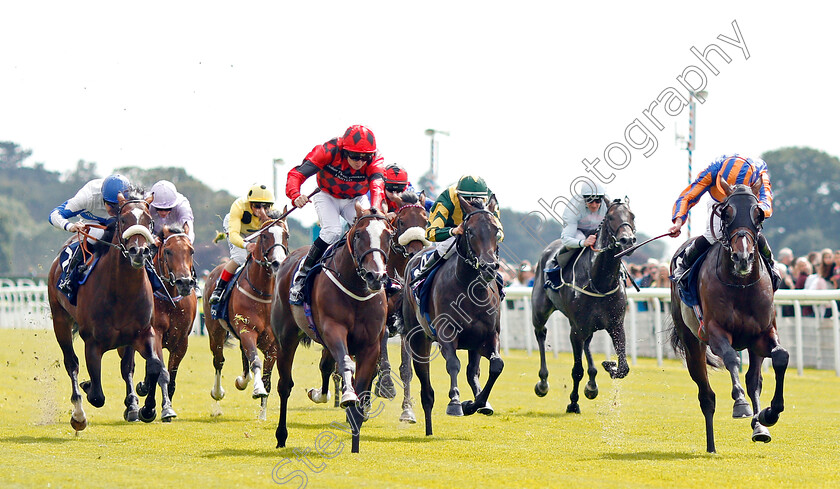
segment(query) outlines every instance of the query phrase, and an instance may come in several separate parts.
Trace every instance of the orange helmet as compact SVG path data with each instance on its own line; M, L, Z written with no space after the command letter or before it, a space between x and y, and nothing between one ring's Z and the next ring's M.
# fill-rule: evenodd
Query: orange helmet
M346 131L342 137L340 143L342 149L349 152L360 153L374 153L377 149L374 135L371 130L364 126L360 125L351 125Z

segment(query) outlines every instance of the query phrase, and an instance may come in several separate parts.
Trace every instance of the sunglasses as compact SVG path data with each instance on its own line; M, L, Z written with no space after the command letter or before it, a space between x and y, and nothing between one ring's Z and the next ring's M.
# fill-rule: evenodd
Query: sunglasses
M385 186L385 190L391 192L396 193L400 193L404 191L406 187L405 185L392 185L386 184Z
M373 153L361 153L351 152L347 151L347 159L352 159L358 161L371 162L373 159Z
M256 209L258 209L262 208L267 210L270 209L273 204L271 203L254 203L250 204Z
M587 204L600 202L603 198L599 196L586 196L585 198L584 196L585 202Z

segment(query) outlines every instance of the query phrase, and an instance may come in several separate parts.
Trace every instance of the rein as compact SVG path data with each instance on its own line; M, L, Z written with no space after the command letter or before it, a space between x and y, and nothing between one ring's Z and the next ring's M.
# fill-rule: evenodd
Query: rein
M466 255L463 255L456 243L455 250L459 257L464 260L465 263L474 269L477 270L481 268L482 264L473 250L466 236L466 226L464 229L464 233L459 236L458 240L464 242L466 247ZM489 214L493 219L494 225L498 231L501 228L495 224L498 220L493 213L486 209L478 209L468 214L463 219L462 224L467 223L468 219L473 216L479 214ZM498 256L498 247L496 252Z
M368 214L359 217L351 230L347 233L345 241L357 274L361 279L366 271L362 266L361 263L367 255L376 252L380 252L383 256L384 261L387 265L388 254L380 248L376 248L372 247L364 252L357 258L351 241L355 236L358 225L363 219L374 219L387 220L387 218L383 216L375 214Z
M391 249L407 259L410 255L407 248L407 247L399 242L399 237L397 237L397 242L393 239L391 240L390 245ZM419 204L416 203L412 204L406 204L402 206L396 211L395 216L393 220L389 221L392 227L395 227L395 222L402 211L408 208L422 208L425 212L425 208Z

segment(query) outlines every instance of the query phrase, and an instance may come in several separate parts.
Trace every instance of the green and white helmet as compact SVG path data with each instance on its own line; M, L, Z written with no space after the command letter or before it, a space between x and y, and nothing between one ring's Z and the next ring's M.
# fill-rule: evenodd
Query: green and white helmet
M459 195L466 199L479 198L487 200L490 196L488 187L483 178L476 176L466 175L461 177L456 187L456 190Z

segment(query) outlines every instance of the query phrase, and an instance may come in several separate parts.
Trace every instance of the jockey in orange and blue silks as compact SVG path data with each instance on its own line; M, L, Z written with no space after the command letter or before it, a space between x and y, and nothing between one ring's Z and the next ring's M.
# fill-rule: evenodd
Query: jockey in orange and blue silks
M708 192L711 198L707 204L711 218L706 222L705 233L693 241L684 251L682 259L678 259L673 279L678 282L684 277L685 273L702 253L708 250L714 240L713 229L718 233L721 228L721 220L712 210L712 206L725 198L725 194L720 182L725 180L730 186L737 184L752 185L758 181L762 181L758 197L758 206L763 210L765 218L772 216L772 190L766 162L759 158L753 158L732 154L719 157L700 173L694 181L682 191L673 206L672 217L673 224L668 230L672 237L679 236L681 228L687 218L689 210L698 203L701 197ZM760 252L767 261L773 282L774 290L778 288L779 277L772 256L772 251L763 234L759 234L757 244Z
M96 227L86 228L88 224L105 226L111 222L118 213L118 195L130 186L128 179L120 174L114 174L102 179L94 179L87 183L72 197L54 209L49 216L49 221L54 227L74 233L85 230L90 236L88 242L93 243L104 235L104 229ZM77 266L82 259L81 247L77 247L65 268L69 271L58 285L59 290L69 293L73 275ZM70 220L78 216L78 220Z

